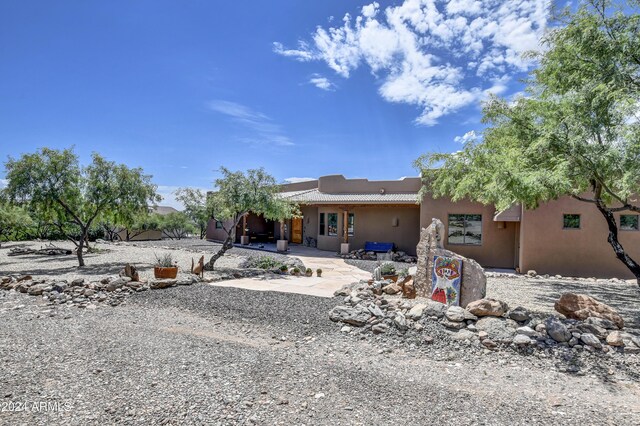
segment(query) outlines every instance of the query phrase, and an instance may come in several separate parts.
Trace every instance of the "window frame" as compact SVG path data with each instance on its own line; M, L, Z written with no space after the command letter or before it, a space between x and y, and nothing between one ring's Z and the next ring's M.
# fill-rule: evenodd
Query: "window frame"
M318 235L326 236L326 229L325 212L320 212L319 215L318 231Z
M447 245L468 246L482 246L484 241L483 228L483 215L476 213L447 213ZM480 241L476 243L477 242L466 242L467 236L467 228L468 216L478 216L480 220L475 220L472 222L480 222ZM451 216L462 216L463 225L462 226L462 242L451 242L450 240L451 236L450 232L451 222Z
M582 229L582 225L581 214L571 213L563 213L562 218L562 229L565 230L578 230ZM578 226L576 227L567 227L566 224L566 220L565 220L567 216L577 216L578 218Z
M223 225L221 221L217 220L215 220L215 229L223 229Z
M347 216L347 228L348 232L347 232L350 237L355 235L355 213L348 213Z
M640 214L621 214L620 216L619 227L620 231L631 232L635 232L640 231ZM623 228L622 225L622 217L624 216L635 217L636 219L636 227L634 228Z

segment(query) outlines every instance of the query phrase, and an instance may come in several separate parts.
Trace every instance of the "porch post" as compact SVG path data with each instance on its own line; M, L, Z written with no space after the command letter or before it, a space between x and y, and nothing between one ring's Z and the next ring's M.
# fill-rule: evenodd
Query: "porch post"
M348 240L348 208L345 207L343 210L343 243L341 243L340 252L342 255L349 254L350 250L350 246Z
M286 252L288 249L288 241L285 237L284 232L284 220L280 220L280 237L277 241L276 244L277 251L282 252Z
M247 213L243 215L242 227L241 245L248 245L249 243L249 238L246 234L247 224L247 217L248 213Z

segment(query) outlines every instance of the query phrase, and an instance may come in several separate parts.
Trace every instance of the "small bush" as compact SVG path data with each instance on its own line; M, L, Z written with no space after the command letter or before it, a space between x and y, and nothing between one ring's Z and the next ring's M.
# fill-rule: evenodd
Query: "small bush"
M396 275L396 270L394 264L390 262L385 262L381 267L381 274L384 275Z
M156 266L159 267L171 267L175 266L173 258L171 254L170 253L166 253L158 257L158 256L154 254L156 258Z
M278 260L270 256L263 255L255 258L250 258L246 263L245 261L244 267L249 268L254 268L267 270L274 269L278 269L284 272L288 267Z

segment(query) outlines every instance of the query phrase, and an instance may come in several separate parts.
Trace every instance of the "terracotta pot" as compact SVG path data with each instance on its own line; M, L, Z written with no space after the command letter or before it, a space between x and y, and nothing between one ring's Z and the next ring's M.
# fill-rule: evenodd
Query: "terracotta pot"
M321 277L322 276L322 272L317 272L317 277Z
M381 277L385 280L390 280L394 282L397 282L398 278L398 275L384 275Z
M175 279L177 276L178 271L178 267L156 267L158 266L154 267L154 274L155 278L160 279Z

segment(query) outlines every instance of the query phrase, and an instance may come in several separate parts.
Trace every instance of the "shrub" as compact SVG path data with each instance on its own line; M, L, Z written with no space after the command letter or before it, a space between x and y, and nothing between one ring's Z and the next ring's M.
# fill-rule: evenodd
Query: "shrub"
M394 264L390 262L387 262L381 265L381 274L384 275L396 275L396 270Z
M173 256L169 253L165 253L167 254L164 254L159 257L155 254L156 260L156 265L154 266L161 267L171 267L175 266L174 263Z
M270 256L264 255L259 257L251 258L246 262L245 261L244 267L249 268L255 268L267 270L272 269L279 269L282 271L286 271L288 267L278 260Z

